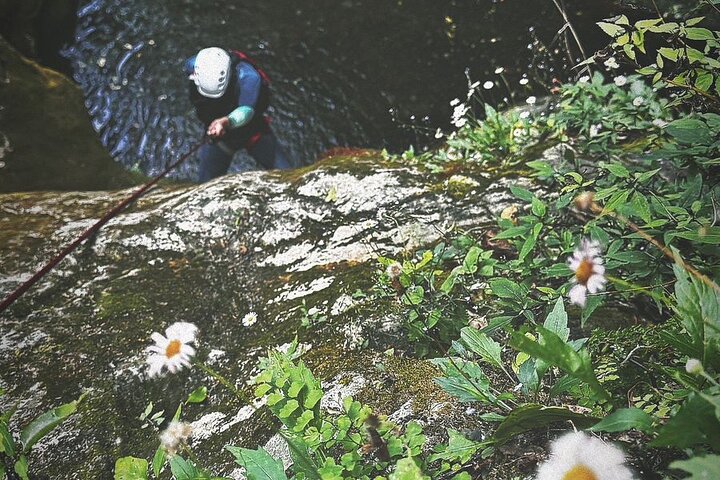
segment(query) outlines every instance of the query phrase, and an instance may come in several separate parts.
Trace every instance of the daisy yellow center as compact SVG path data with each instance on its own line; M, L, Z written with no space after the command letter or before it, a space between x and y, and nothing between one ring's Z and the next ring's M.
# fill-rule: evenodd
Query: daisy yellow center
M588 258L584 258L576 270L575 274L577 279L578 283L582 285L586 285L593 273L594 263L590 260Z
M167 358L171 358L174 356L179 354L181 350L181 343L180 341L176 339L169 342L168 346L166 347L166 351L165 353Z
M594 473L594 472L587 467L583 465L576 465L563 476L561 480L598 480L598 477Z

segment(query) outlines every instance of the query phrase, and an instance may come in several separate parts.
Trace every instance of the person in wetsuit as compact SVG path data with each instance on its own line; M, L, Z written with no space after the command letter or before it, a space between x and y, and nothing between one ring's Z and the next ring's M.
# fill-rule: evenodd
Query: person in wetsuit
M244 147L258 164L267 169L290 169L290 164L282 148L269 127L269 120L264 114L269 104L269 82L266 74L241 52L231 51L216 47L201 49L198 54L186 60L185 71L189 79L189 94L199 119L203 122L213 142L202 145L199 151L199 181L204 182L227 173L234 154Z

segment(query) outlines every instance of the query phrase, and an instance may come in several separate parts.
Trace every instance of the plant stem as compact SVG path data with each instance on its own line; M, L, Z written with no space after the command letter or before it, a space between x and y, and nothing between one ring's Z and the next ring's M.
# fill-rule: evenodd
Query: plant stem
M661 302L667 306L672 304L671 300L666 296L662 294L657 293L651 290L652 287L646 287L626 281L622 279L608 275L604 275L608 280L615 284L627 288L623 290L618 290L619 293L635 291L642 291L652 298Z
M559 11L571 32L578 47L582 55L584 62L588 58L582 45L579 39L578 35L564 9L557 0L552 0L555 6ZM588 65L585 65L585 69L590 73L590 69Z
M253 405L247 398L244 393L239 390L236 386L229 382L226 378L216 371L202 362L197 361L193 364L217 381L235 396L238 400L249 405Z

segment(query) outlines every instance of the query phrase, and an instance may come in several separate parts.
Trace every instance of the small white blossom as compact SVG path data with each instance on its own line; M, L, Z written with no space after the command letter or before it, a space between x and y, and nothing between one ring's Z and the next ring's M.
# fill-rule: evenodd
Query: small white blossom
M157 332L152 333L151 337L155 344L147 347L146 351L150 354L147 360L149 367L149 375L152 377L161 374L164 367L171 373L176 373L184 367L190 367L190 360L195 354L195 349L188 344L196 342L197 327L194 324L186 322L176 322L167 328L164 336Z
M641 106L644 102L644 98L640 96L638 96L632 102L635 107L637 107Z
M504 71L504 67L497 67L494 72L496 74L502 74Z
M616 57L611 57L605 61L604 64L607 68L612 69L616 69L620 67L620 66L615 58Z
M536 103L537 99L535 96L531 96L526 99L526 103L530 105L534 105Z
M162 448L171 456L175 455L180 446L184 445L192 434L192 427L190 424L183 422L174 420L171 421L166 430L160 433L159 437Z
M686 364L686 370L688 374L694 375L698 375L702 374L704 370L701 361L695 358L689 358Z
M434 137L437 139L439 139L443 137L443 133L441 129L439 128L438 128L435 133Z
M582 432L570 432L556 439L551 445L549 459L541 464L538 469L536 480L631 480L635 478L630 469L626 466L624 453L616 447L605 443L601 439L590 436Z
M652 121L652 123L653 125L658 128L663 128L668 125L668 122L665 121L661 119L657 119L657 118Z
M627 77L620 75L621 76L616 76L614 79L614 83L619 87L626 85L627 81Z
M580 77L578 81L578 83L587 83L590 81L590 77L587 75L583 75L585 76Z
M489 90L493 88L494 87L494 83L491 81L486 81L485 83L484 81L483 87L484 89Z
M469 107L465 103L461 103L456 105L453 112L451 122L454 125L458 128L463 127L467 122L465 116L469 110Z
M589 134L590 138L593 138L598 136L600 129L601 131L602 125L600 124L595 124L590 126L589 130Z
M398 262L392 262L386 269L386 274L389 278L393 280L399 278L403 271L402 265Z
M596 241L592 241L587 239L583 239L580 247L575 250L572 257L568 259L569 268L574 271L575 275L573 279L574 286L569 290L569 296L572 303L584 307L586 303L588 292L592 294L604 289L606 279L604 275L605 271L603 264L603 260L600 256L600 244Z
M249 312L242 318L241 322L244 327L249 327L253 325L257 322L258 318L258 316L256 312Z
M519 84L522 85L526 85L530 82L529 81L527 78L523 78L519 80Z
M523 119L527 119L530 115L530 112L526 110L520 113L519 118Z
M460 102L459 98L455 98L450 102L450 106L454 106L453 107L459 104Z

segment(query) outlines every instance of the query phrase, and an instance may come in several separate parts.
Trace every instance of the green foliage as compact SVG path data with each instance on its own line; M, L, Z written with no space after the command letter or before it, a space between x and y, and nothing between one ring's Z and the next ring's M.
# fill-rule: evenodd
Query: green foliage
M707 455L705 456L697 456L688 460L680 461L676 461L670 464L671 468L682 470L692 475L686 478L690 480L701 480L713 478L720 478L720 455Z
M256 450L252 450L238 447L226 446L226 449L235 456L237 463L245 469L248 480L273 480L288 479L284 472L284 467L282 462L273 458L267 451L262 448Z
M148 462L144 459L140 459L129 456L127 457L118 458L115 463L114 474L114 480L148 480Z

